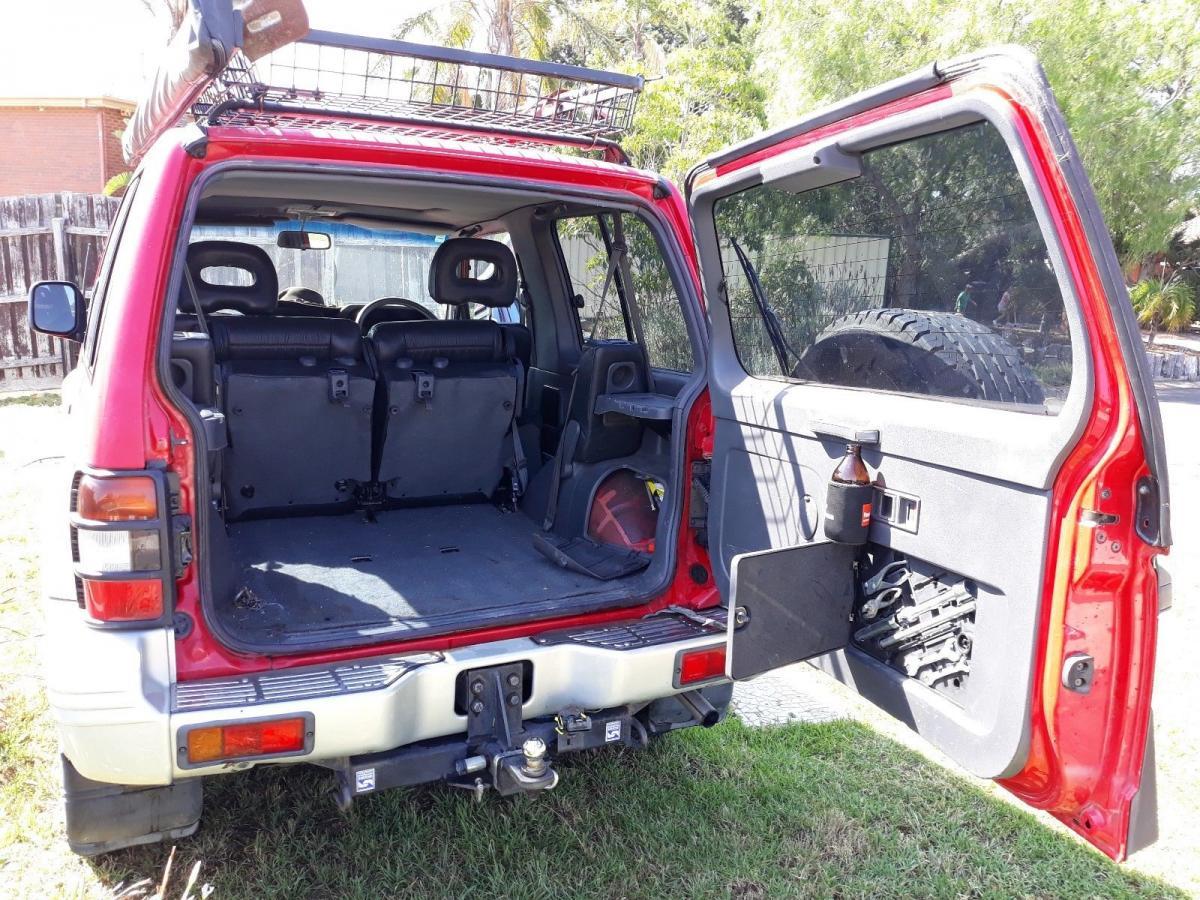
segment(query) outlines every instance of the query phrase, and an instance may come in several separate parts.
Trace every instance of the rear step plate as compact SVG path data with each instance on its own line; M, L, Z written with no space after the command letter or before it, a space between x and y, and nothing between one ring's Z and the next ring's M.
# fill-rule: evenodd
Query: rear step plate
M628 650L724 633L727 625L727 612L722 606L714 609L687 613L665 611L640 619L617 622L600 626L571 628L544 632L531 638L537 645L548 646L573 643L613 650Z

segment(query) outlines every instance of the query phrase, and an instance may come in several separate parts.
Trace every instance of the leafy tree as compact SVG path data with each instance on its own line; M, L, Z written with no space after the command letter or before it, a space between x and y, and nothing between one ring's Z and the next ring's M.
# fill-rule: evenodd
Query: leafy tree
M1138 282L1130 291L1130 297L1140 324L1149 329L1151 344L1159 329L1175 332L1183 331L1196 317L1196 297L1192 288L1176 276L1164 278L1149 278Z
M395 31L396 38L407 38L417 34L444 46L465 47L478 42L490 53L537 59L547 59L554 30L570 25L587 34L590 39L604 43L608 38L603 30L595 28L587 18L576 14L570 0L448 0L428 5L425 9L403 21Z
M662 172L680 184L689 169L704 157L765 128L767 94L754 72L756 27L746 0L680 0L655 6L662 18L648 30L665 50L663 77L650 81L641 98L633 130L622 142L637 165Z
M1042 60L1092 180L1119 252L1131 260L1162 250L1200 191L1200 38L1196 0L1088 0L1051 4L1036 0L961 3L956 0L844 0L807 3L781 3L762 0L756 72L769 89L771 121L780 122L931 62L989 45L1012 42L1030 47Z

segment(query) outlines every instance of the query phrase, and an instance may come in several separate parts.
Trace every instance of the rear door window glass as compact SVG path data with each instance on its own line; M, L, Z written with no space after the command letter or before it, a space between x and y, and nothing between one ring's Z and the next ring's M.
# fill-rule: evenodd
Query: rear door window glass
M1036 217L1007 146L992 125L982 122L863 153L861 177L796 194L763 184L719 200L715 212L737 354L747 372L755 377L792 379L967 400L992 400L1037 412L1056 412L1070 385L1072 353L1064 302Z

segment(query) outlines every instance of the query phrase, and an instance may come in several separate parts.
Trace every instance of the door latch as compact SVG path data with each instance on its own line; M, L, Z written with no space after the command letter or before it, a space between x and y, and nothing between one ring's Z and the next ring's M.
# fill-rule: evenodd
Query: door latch
M1077 693L1086 694L1090 692L1094 676L1094 660L1091 655L1080 653L1075 653L1065 657L1062 673L1062 683L1065 688Z
M1080 526L1092 528L1109 526L1117 524L1121 519L1118 515L1110 513L1103 513L1097 510L1087 509L1083 509L1080 515Z

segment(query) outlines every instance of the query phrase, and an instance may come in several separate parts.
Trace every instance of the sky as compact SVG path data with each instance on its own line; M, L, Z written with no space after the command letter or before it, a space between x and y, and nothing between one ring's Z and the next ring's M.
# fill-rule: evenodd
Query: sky
M110 96L137 101L144 81L154 69L166 39L165 25L151 14L140 0L0 0L0 97L81 97ZM436 4L431 0L304 0L312 28L385 36L402 20Z

